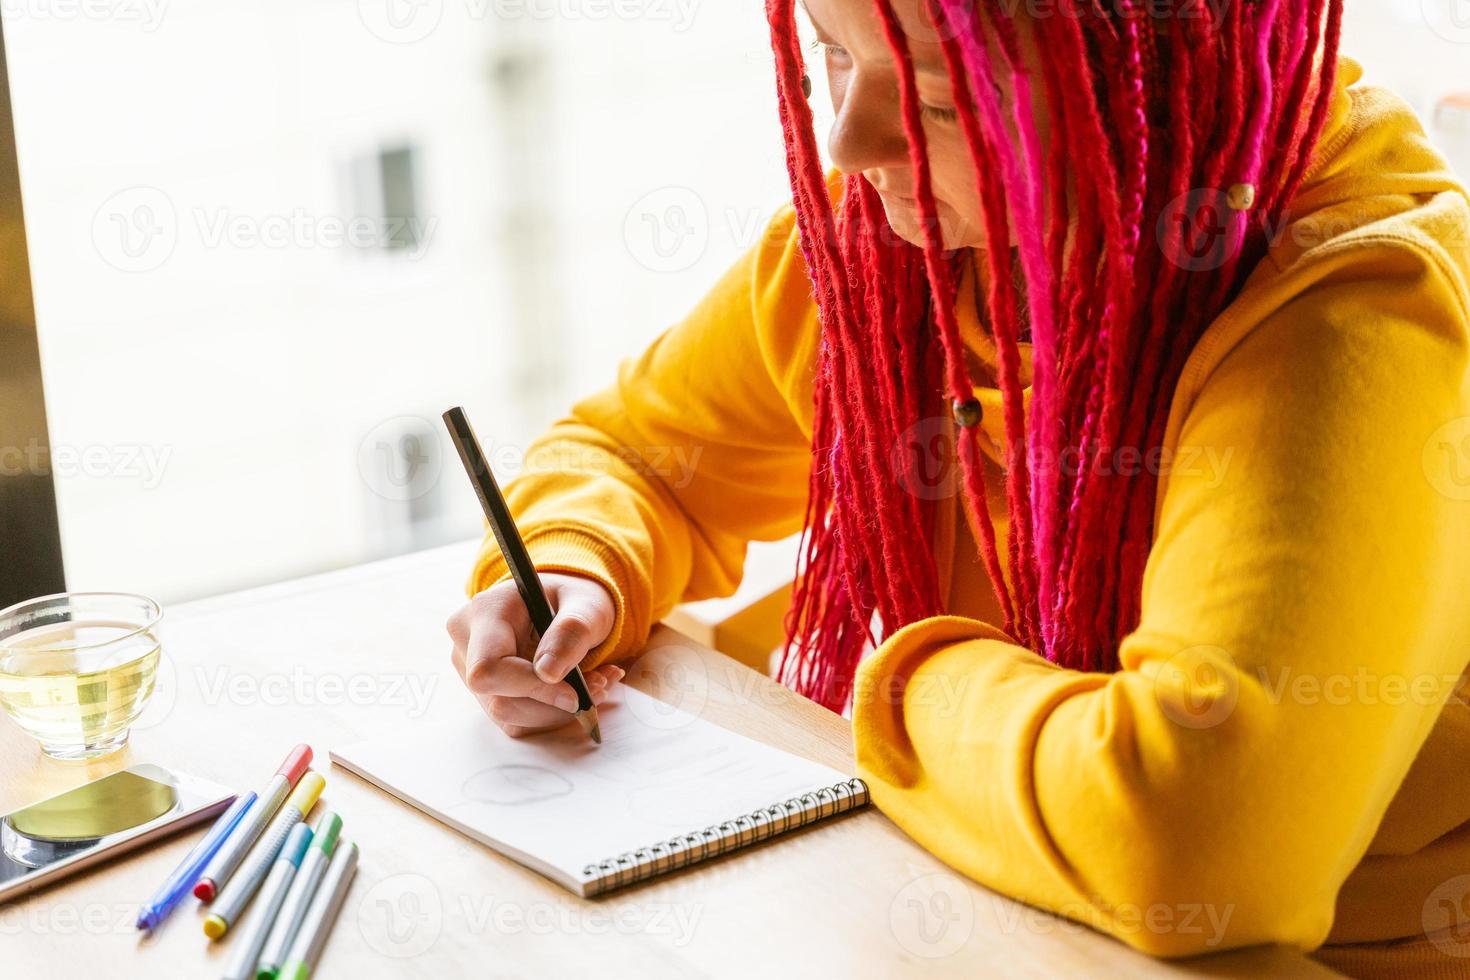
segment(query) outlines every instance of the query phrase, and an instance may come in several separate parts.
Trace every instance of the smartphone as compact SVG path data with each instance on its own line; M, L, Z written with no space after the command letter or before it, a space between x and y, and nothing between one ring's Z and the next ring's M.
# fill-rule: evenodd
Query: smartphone
M210 818L226 808L236 794L216 783L142 763L0 816L0 905L39 887Z

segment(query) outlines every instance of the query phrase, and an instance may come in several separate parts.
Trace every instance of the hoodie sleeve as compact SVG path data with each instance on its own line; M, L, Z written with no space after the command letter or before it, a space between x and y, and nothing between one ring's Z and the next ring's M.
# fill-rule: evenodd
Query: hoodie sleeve
M1121 643L1121 671L1107 676L1059 669L980 622L950 617L922 621L891 636L863 666L854 712L859 765L879 806L922 845L986 886L1095 927L1153 955L1178 956L1263 942L1315 949L1329 934L1337 891L1358 861L1470 655L1464 592L1470 577L1470 473L1446 468L1446 448L1470 448L1465 286L1443 255L1397 239L1359 240L1312 256L1314 279L1242 337L1205 378L1178 431L1174 470L1162 479L1155 541L1146 566L1139 626Z
M609 638L589 655L587 667L640 650L653 624L680 602L732 594L739 585L748 541L783 539L802 527L810 467L811 373L818 333L815 309L794 229L794 213L788 206L775 217L756 246L735 265L687 318L661 335L645 352L622 363L615 384L581 401L528 448L526 470L506 487L506 496L537 569L582 574L600 582L616 598L616 621ZM493 536L488 533L467 587L471 596L509 575Z

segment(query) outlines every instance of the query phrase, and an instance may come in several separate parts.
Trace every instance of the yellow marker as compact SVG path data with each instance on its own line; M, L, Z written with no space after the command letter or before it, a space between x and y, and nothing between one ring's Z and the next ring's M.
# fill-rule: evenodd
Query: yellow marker
M224 935L243 910L270 870L292 828L302 821L320 796L326 780L318 773L310 770L305 773L263 834L254 844L237 871L211 905L211 913L204 922L203 931L212 941Z

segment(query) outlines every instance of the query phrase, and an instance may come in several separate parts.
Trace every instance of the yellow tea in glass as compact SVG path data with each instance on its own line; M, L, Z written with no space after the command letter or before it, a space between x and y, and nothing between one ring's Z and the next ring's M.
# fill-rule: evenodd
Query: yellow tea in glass
M0 611L0 706L22 729L39 742L44 754L63 761L91 760L121 748L153 690L161 650L157 628L162 612L157 603L143 596L119 593L69 593L30 600Z

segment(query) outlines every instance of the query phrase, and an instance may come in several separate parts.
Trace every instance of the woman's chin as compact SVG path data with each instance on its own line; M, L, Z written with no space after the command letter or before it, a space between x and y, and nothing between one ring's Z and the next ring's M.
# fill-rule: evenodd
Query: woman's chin
M924 248L928 244L925 225L916 205L905 201L891 201L884 199L883 203L888 222L895 236L914 247ZM965 228L958 225L952 218L950 211L941 203L938 207L938 223L942 241L942 247L948 250L966 247L981 247L968 240L970 236Z

